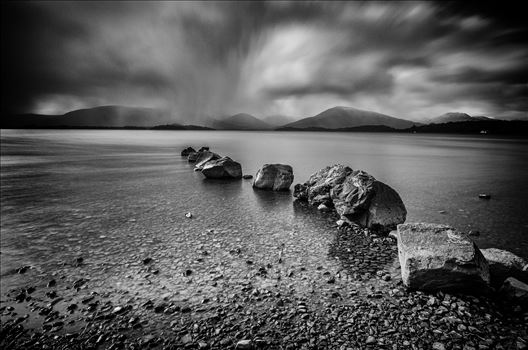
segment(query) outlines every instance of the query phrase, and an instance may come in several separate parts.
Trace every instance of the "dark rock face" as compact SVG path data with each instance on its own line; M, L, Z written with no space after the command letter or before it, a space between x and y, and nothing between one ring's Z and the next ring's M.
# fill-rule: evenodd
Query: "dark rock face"
M354 171L349 167L341 165L334 165L322 169L310 176L306 183L294 185L294 196L300 200L305 200L316 207L322 204L330 208L334 208L342 218L356 223L382 233L387 233L396 228L398 224L405 222L406 216L406 209L400 197L396 191L387 185L378 181L372 175L360 170Z
M206 146L204 146L200 148L198 152L200 152L209 151L210 147Z
M526 308L528 305L528 285L512 277L508 277L504 282L500 290L500 293L510 300L521 305Z
M200 171L201 171L204 165L208 162L214 160L220 159L221 157L220 155L206 150L207 151L199 151L198 154L199 154L195 162L195 170Z
M208 178L219 179L225 178L229 178L240 179L242 176L242 171L240 163L237 162L228 157L224 157L219 159L210 161L205 164L202 169L202 174Z
M258 170L256 177L253 183L253 187L261 189L279 191L285 191L289 190L290 186L294 179L293 170L291 166L282 164L265 164L262 168Z
M399 258L403 283L411 289L433 291L440 290L444 291L455 290L477 292L487 292L490 279L488 263L476 245L464 235L445 225L419 223L399 224L397 236Z
M192 163L196 162L197 158L201 155L200 154L199 152L192 152L190 153L189 153L187 158L188 160L188 162Z
M181 151L181 156L187 157L190 153L193 153L197 151L195 149L191 147L187 147L187 148Z
M528 271L522 269L527 269L527 262L522 258L508 251L494 248L480 250L489 264L490 271L491 283L494 287L500 287L505 280L509 277L513 277L528 284Z

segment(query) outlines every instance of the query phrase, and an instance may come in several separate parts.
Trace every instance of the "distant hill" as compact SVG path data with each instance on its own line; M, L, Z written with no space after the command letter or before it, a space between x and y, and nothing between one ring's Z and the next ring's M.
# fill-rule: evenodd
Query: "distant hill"
M214 120L211 125L214 129L227 130L269 130L273 129L273 126L251 115L244 113L240 113L221 120Z
M514 120L510 121L487 118L487 120L463 121L438 124L432 124L424 125L407 129L406 131L421 133L436 133L459 134L476 134L499 135L519 135L528 136L528 121Z
M34 114L28 114L2 117L1 128L28 128L32 127L39 128L64 127L125 127L129 126L140 127L151 127L157 125L171 122L171 116L167 113L156 109L116 106L103 106L92 108L75 110L62 115L49 116Z
M438 124L454 122L479 121L486 120L494 120L483 116L471 116L465 113L453 112L449 112L437 117L435 117L429 120L429 124Z
M160 125L152 127L151 129L154 130L215 130L215 129L207 127L195 125L183 125L175 123L172 124Z
M333 129L352 128L362 126L370 126L379 125L386 126L397 129L403 129L411 127L417 123L407 120L395 118L390 116L374 112L356 109L349 107L335 107L324 111L316 116L305 118L300 120L283 126L282 128L316 128Z
M268 124L275 127L279 127L293 122L295 121L295 118L289 117L282 115L271 115L266 117L262 118L263 121Z

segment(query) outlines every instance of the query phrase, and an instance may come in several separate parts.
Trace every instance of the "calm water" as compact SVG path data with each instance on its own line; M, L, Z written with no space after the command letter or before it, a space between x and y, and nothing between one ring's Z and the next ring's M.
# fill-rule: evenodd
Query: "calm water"
M305 181L310 174L327 165L339 163L367 171L399 192L408 210L408 222L421 221L451 224L461 230L478 230L482 235L476 239L480 247L496 247L510 250L528 258L528 140L474 136L420 135L403 135L356 133L235 132L173 131L63 131L47 130L29 131L1 130L1 268L3 276L21 265L45 266L79 253L102 254L138 254L130 244L135 239L151 242L153 247L170 244L170 238L185 231L185 237L200 236L208 228L235 230L244 239L244 232L258 232L250 238L267 242L271 235L282 230L296 230L301 241L304 230L328 230L327 220L319 213L307 215L296 210L290 194L274 194L253 191L250 181L220 182L205 180L178 154L183 147L209 145L214 152L230 156L241 163L245 174L254 174L263 163L286 163L293 166L296 183ZM479 200L478 193L491 193L492 200ZM310 222L310 228L294 226L300 220ZM190 210L197 220L187 220L183 214Z

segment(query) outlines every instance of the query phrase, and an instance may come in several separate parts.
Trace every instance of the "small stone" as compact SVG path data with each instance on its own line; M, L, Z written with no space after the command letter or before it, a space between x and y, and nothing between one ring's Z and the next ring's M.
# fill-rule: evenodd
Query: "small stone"
M31 267L29 266L24 266L20 267L18 270L17 268L17 273L19 274L23 274Z
M187 218L192 218L193 217L192 213L188 212L185 214L186 219Z
M372 344L376 343L376 338L375 338L372 336L368 336L367 341L366 339L366 344Z
M317 209L320 211L326 212L330 210L325 204L320 204Z
M438 342L434 342L432 346L432 349L435 350L445 350L445 345L442 343Z
M252 341L250 340L241 340L237 342L236 347L235 349L239 349L241 350L248 349L252 349Z
M53 287L56 285L56 281L57 280L54 279L50 280L47 284L47 286L48 288Z
M252 179L253 177L254 176L247 174L249 175L243 175L243 177L241 178L246 179Z
M193 273L192 270L188 269L182 274L186 277L187 277L191 275Z
M480 236L480 232L477 230L470 230L468 234L470 236Z
M152 258L148 257L142 260L142 261L144 265L150 264L153 260Z
M482 193L480 195L479 193L479 198L481 199L485 199L489 200L491 197L491 195L490 194Z

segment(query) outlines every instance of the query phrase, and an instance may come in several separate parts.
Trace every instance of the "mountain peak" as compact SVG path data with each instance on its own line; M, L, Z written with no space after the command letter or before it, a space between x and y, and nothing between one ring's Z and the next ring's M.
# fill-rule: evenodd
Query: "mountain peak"
M312 117L302 119L284 126L290 128L313 128L336 129L364 126L369 126L380 125L400 129L411 127L415 124L412 121L395 118L390 116L375 112L357 109L352 107L337 106L328 109Z

